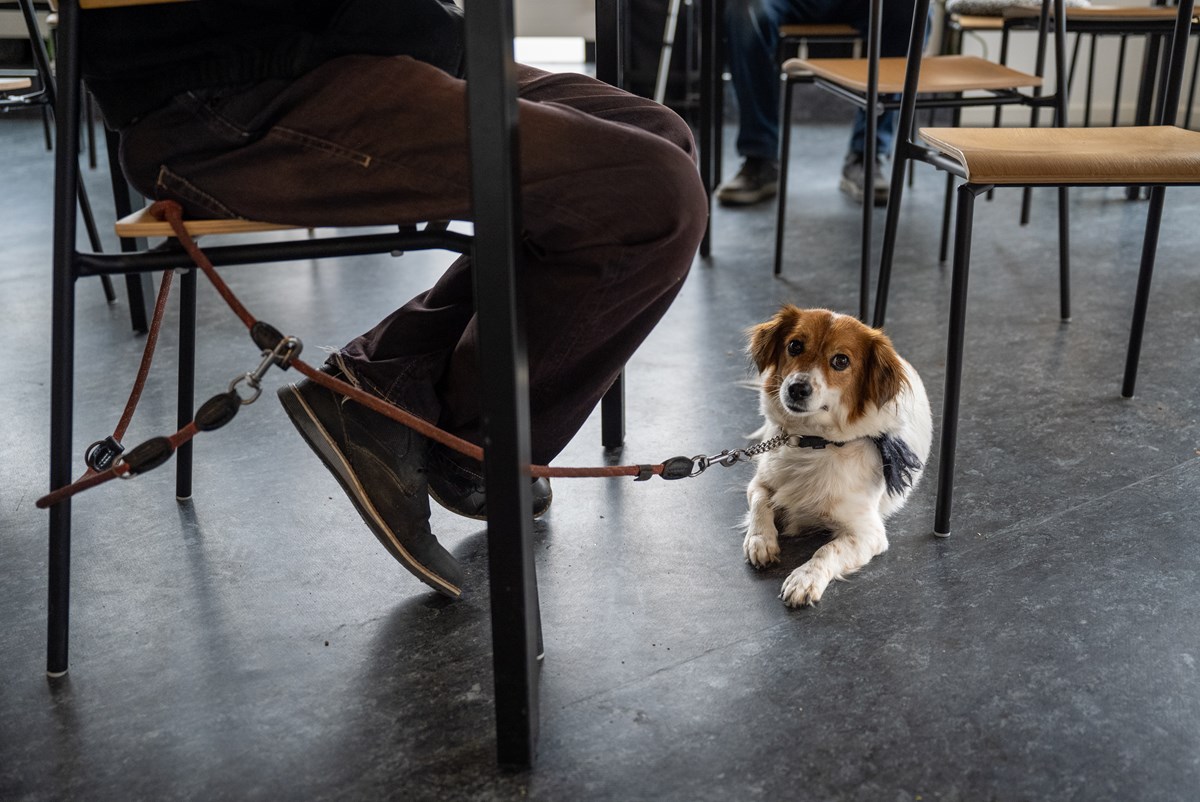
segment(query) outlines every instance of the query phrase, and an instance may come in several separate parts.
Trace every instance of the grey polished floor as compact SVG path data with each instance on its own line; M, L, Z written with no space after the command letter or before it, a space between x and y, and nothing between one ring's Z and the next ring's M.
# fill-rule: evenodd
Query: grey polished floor
M388 557L287 422L272 393L287 376L270 374L267 393L226 429L198 440L195 498L176 503L171 467L85 493L74 502L71 673L54 682L44 676L46 515L32 504L47 488L51 159L35 119L2 118L0 294L4 379L0 384L0 799L802 800L1195 800L1200 777L1200 290L1197 189L1170 191L1137 398L1117 394L1146 203L1125 201L1120 190L1079 190L1072 195L1075 319L1058 321L1053 195L1037 194L1033 223L1017 226L1017 192L978 207L953 538L932 538L933 473L889 525L891 549L812 609L788 610L776 598L781 580L815 545L787 542L783 566L760 573L743 563L738 529L749 467L716 468L690 481L556 480L553 510L535 529L545 639L539 764L531 773L499 773L495 765L484 527L435 508L435 529L467 567L469 593L453 604L429 592ZM742 332L786 302L855 311L858 210L836 191L845 127L826 124L797 129L811 154L796 170L784 277L771 276L771 210L715 210L713 257L697 261L676 305L629 365L627 445L620 454L604 453L592 419L556 465L648 462L742 446L757 423ZM431 282L449 258L437 253L225 271L257 316L302 337L310 352L346 341ZM922 375L940 419L949 275L936 256L943 179L925 168L905 204L888 332ZM126 304L106 305L96 280L78 284L77 445L109 434L122 407L144 340L130 333ZM258 362L240 324L202 283L199 397L203 399ZM130 442L173 430L175 335L166 333ZM105 173L88 176L95 198L106 197Z

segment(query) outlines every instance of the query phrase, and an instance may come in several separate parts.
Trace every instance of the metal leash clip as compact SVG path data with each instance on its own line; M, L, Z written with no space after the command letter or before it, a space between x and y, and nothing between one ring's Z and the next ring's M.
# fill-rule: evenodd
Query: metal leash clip
M709 467L716 464L729 467L745 459L748 453L743 449L726 449L716 455L707 456L699 455L692 458L693 471L689 476L694 477L702 473Z
M302 344L299 339L293 336L287 336L280 339L272 351L263 350L263 358L258 367L252 372L245 373L232 381L229 387L229 392L234 392L238 384L244 382L253 390L253 394L244 398L239 396L241 405L248 405L257 400L262 391L261 380L272 365L287 367L302 349Z

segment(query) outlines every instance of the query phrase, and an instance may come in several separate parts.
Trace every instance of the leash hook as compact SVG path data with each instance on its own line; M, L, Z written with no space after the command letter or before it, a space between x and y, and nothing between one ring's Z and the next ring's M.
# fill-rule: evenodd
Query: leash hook
M272 365L277 365L286 369L303 348L299 339L293 336L288 336L280 339L273 349L263 351L263 359L255 370L244 374L233 380L229 386L229 391L234 392L238 384L245 382L254 392L248 397L239 396L240 404L249 405L258 399L262 392L261 380Z
M693 477L700 475L710 466L719 464L725 467L729 467L741 461L747 456L744 449L726 449L718 454L709 456L701 455L692 458L693 466L693 472L688 476Z

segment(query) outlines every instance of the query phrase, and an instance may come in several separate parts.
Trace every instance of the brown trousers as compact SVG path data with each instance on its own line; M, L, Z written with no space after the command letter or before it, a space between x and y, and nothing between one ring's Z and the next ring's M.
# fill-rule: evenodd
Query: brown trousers
M520 280L525 306L534 461L546 463L565 446L677 294L706 225L706 206L689 129L671 110L589 78L519 68L519 131L524 253ZM147 196L179 200L192 215L240 217L301 225L370 225L471 218L465 82L412 58L353 56L336 59L294 81L274 81L237 89L188 92L122 131L122 159L128 177ZM476 328L469 262L458 259L431 289L413 299L342 350L350 368L386 398L468 440L479 442Z

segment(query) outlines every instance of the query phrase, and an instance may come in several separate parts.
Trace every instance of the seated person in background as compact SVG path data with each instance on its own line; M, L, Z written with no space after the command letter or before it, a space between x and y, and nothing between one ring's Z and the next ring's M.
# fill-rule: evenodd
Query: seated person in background
M865 38L869 24L870 0L726 0L725 27L728 60L738 106L739 122L737 149L744 162L736 176L717 188L717 198L724 205L750 205L772 198L777 193L780 126L780 63L778 59L779 27L784 24L840 23L855 26ZM884 0L881 34L881 56L906 56L915 4L914 0ZM844 161L840 188L859 203L863 197L866 115L860 108L856 113L847 154ZM880 117L877 127L877 162L872 195L877 206L887 202L890 178L885 163L893 145L898 114L891 109Z
M131 182L148 197L177 200L191 217L238 217L306 226L396 225L428 220L471 219L467 110L461 11L438 0L204 0L82 13L83 73L110 126L120 132L122 166ZM547 464L566 445L679 291L706 226L706 204L689 129L670 109L581 75L554 74L523 66L518 69L523 258L519 266L526 316L533 461ZM278 392L292 423L342 485L372 532L392 555L428 585L454 598L461 593L462 569L430 531L429 494L454 512L478 518L487 516L481 466L309 380ZM431 289L408 301L331 357L322 369L477 444L481 443L476 321L469 259L456 260ZM534 513L544 512L551 498L544 478L533 485Z

